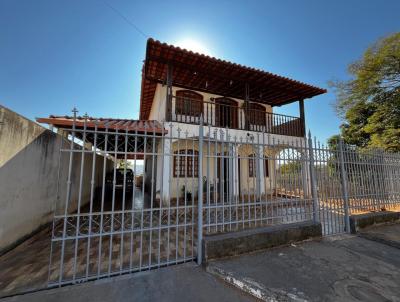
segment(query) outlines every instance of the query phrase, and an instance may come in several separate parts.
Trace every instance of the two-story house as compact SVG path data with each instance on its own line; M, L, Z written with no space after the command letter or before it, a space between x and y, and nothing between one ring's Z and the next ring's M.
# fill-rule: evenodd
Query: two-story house
M57 285L157 267L194 260L202 261L202 235L253 227L311 220L317 221L318 205L310 191L312 177L312 149L306 147L304 108L304 100L326 92L322 89L267 72L224 61L148 39L142 74L140 105L140 120L78 116L77 109L73 109L73 116L52 116L36 120L57 127L59 145L57 193L55 197L50 272L50 282ZM273 108L298 101L299 117L292 117L274 113ZM298 155L280 156L289 148L294 148ZM287 168L290 173L280 173Z
M158 157L155 164L151 156L145 159L147 170L156 167L156 186L153 186L156 196L164 201L182 196L183 178L198 179L198 161L203 162L203 171L207 171L208 181L215 184L216 190L227 196L257 191L261 195L274 189L274 170L276 163L272 160L261 159L253 160L254 147L249 148L245 142L255 138L277 142L280 144L305 145L305 129L304 100L325 93L326 90L257 69L236 64L149 39L147 43L145 60L143 65L140 107L140 119L163 122L168 131L170 125L172 130L164 135L174 137L158 147ZM209 137L220 131L228 133L231 140L242 141L234 152L237 156L224 156L226 151L218 151L214 143L211 151L204 146L203 159L198 158L198 141L189 151L185 145L184 133L198 133L201 116L205 127L205 136ZM295 117L272 113L274 107L289 104L298 101L299 109L299 116ZM271 152L277 152L261 144L262 148L256 151L266 154L265 158L270 158ZM195 193L198 187L190 189ZM214 155L212 159L210 152Z

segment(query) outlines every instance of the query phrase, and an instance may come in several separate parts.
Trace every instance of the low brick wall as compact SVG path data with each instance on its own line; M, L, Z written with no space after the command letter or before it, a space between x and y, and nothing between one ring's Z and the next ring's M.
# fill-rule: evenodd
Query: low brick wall
M281 225L266 227L252 229L235 232L206 236L203 240L203 263L213 259L228 257L282 245L315 237L322 237L322 228L320 223L307 222L293 224Z
M350 227L351 233L355 234L358 230L366 227L372 225L382 223L390 222L394 222L400 219L400 212L381 211L383 212L375 212L357 215L354 215L350 216Z

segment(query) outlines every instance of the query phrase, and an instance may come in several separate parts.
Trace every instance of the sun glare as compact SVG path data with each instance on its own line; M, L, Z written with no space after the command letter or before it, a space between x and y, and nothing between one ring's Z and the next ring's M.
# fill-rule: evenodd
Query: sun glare
M210 51L205 45L205 44L197 40L189 38L185 39L183 39L179 41L176 43L175 44L180 47L183 48L196 52L208 55L210 55Z

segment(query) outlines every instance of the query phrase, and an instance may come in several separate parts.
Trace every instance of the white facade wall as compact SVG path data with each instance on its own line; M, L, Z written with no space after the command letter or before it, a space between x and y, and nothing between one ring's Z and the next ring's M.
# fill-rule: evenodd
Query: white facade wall
M160 122L165 120L166 112L166 90L167 86L159 84L157 84L155 95L153 101L151 110L149 116L148 120L155 120L160 121Z
M163 126L169 131L166 137L173 136L172 140L166 139L164 145L160 144L158 147L156 191L159 198L162 192L163 200L167 200L172 197L183 196L182 187L185 185L188 191L197 194L198 190L198 177L189 177L185 179L173 176L173 152L181 148L185 150L185 133L188 133L189 137L198 138L199 126L195 124L190 124L175 122L169 122ZM241 158L240 163L240 175L239 173L239 161L231 162L230 166L233 174L231 180L234 184L234 194L242 194L253 193L257 187L259 194L269 194L274 188L274 171L275 163L271 159L269 162L269 176L264 178L264 162L258 162L257 171L261 177L260 182L257 186L255 177L251 178L249 176L248 160L247 156L254 153L254 149L239 148L238 153ZM305 146L305 138L264 133L253 131L234 129L227 129L230 140L238 142L242 140L244 144L252 138L254 144L281 146L282 149L286 146ZM158 83L149 117L150 120L165 121L166 115L166 104L167 86ZM210 181L215 184L219 181L216 175L216 160L210 159L207 166L207 158L203 157L203 176L207 176L207 168L209 172ZM209 136L214 137L214 133L224 131L224 135L226 140L226 129L216 127L204 126L204 133L205 137ZM203 96L204 102L210 102L210 98L215 98L222 97L219 95L195 91ZM271 156L272 151L267 148L260 148L259 155L263 152L265 156ZM206 116L207 111L204 107L205 121L215 121L215 116ZM176 120L175 109L175 99L173 99L172 114L173 120ZM241 108L245 100L230 98L238 102L238 107ZM191 140L188 148L198 150L197 143L193 144ZM272 106L260 104L266 108L266 112L272 113ZM207 154L207 144L205 141L203 152L204 156ZM177 91L183 88L172 87L174 97ZM191 122L199 122L197 117L191 117ZM178 129L180 129L179 136L183 138L178 142ZM214 147L211 147L211 153L214 154ZM239 122L244 124L244 120Z

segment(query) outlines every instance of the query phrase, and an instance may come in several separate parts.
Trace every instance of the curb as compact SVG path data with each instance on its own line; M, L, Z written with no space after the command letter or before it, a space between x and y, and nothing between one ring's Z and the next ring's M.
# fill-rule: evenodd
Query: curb
M232 273L224 270L212 264L206 265L206 271L227 283L234 286L238 288L244 292L262 301L274 302L291 301L302 302L309 301L308 299L301 297L294 293L290 293L279 289L268 288L254 280L250 278L236 276Z

